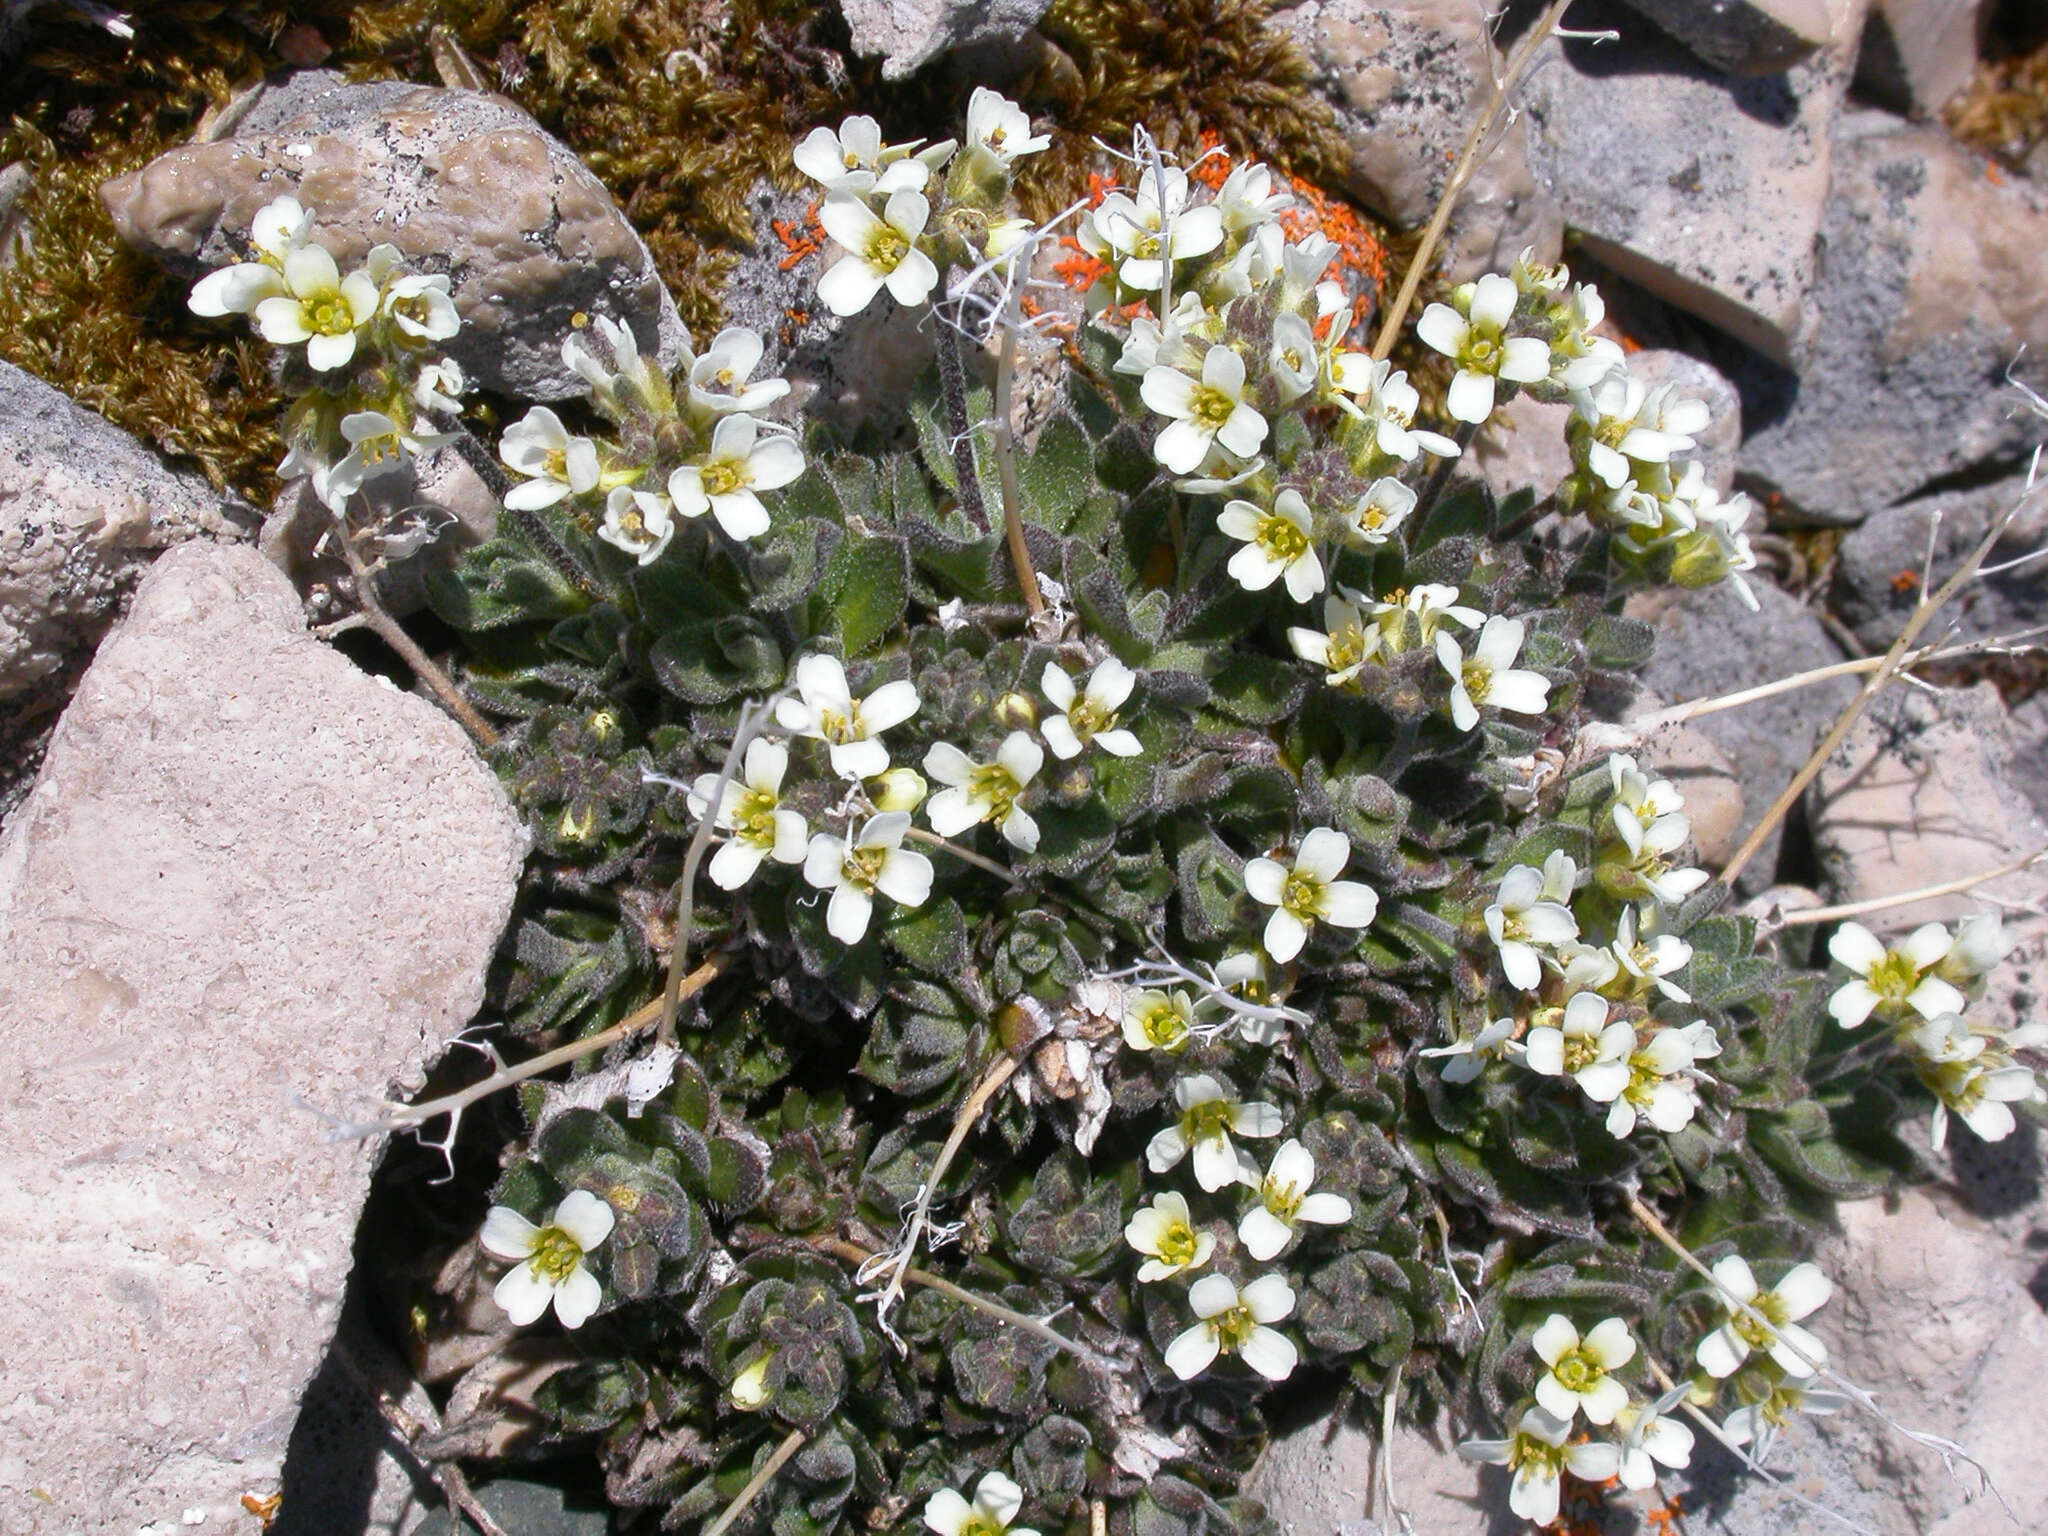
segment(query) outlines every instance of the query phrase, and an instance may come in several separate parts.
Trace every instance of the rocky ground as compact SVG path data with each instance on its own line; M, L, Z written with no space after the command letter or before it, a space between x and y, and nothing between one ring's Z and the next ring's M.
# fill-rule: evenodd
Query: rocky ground
M456 725L308 633L322 568L296 503L263 512L224 499L47 384L0 363L0 1055L0 1302L0 1533L252 1528L242 1500L288 1490L277 1532L410 1531L439 1500L372 1405L380 1389L432 1418L408 1371L341 1300L376 1146L323 1136L377 1094L409 1091L474 1013L527 847L517 816ZM1582 0L1530 70L1514 117L1457 210L1445 267L1456 278L1504 265L1526 246L1599 277L1635 359L1716 406L1711 469L1769 512L1759 614L1717 588L1642 609L1661 632L1640 710L1734 690L1887 646L1922 591L2015 506L1994 560L2040 545L2048 491L2028 492L2029 451L2048 430L2004 379L2048 386L2048 182L1997 167L1938 126L1997 8L1974 0ZM206 138L102 189L123 238L189 275L268 197L296 188L353 256L385 237L454 276L469 369L511 397L548 401L571 390L554 349L568 314L599 305L672 354L681 323L630 220L572 153L500 97L307 73L269 84ZM1780 1454L1787 1485L1888 1536L2048 1530L2048 1472L2035 1448L2048 1405L2048 1212L2036 1133L1987 1149L1962 1138L1925 1186L1846 1210L1829 1266L1844 1288L1830 1318L1843 1367L1905 1423L1954 1437L1985 1462L2011 1510L1863 1418L1807 1426ZM1842 744L1784 843L1745 877L1753 908L1880 896L2016 859L2046 843L2048 700L2017 665L1943 691L1897 691ZM1491 39L1472 0L1307 0L1275 9L1338 115L1352 153L1342 192L1402 229L1421 224L1528 8ZM1842 679L1659 733L1650 751L1686 789L1706 862L1725 856L1811 750L1855 684ZM1277 1444L1258 1481L1302 1536L1400 1531L1365 1433L1319 1422ZM1044 0L845 3L856 43L903 76L958 46L993 71L1016 65ZM1501 1490L1418 1437L1392 1448L1392 1489L1426 1536L1505 1530ZM860 331L819 324L773 343L825 407L857 413L918 359L877 360ZM1688 1532L1771 1533L1819 1529L1812 1512L1705 1455L1681 1486ZM2031 1013L2048 944L2039 873L1881 917L1891 927L2001 902L2026 930L2005 1006ZM1472 463L1503 489L1556 474L1559 409L1523 403L1479 442ZM2039 623L2048 595L2037 564L1978 583L1959 610L1964 636ZM765 228L784 210L762 189L763 249L732 282L735 319L776 318L796 283ZM393 494L445 507L471 539L487 536L494 504L472 472L451 461ZM523 1514L520 1531L589 1529L589 1514Z

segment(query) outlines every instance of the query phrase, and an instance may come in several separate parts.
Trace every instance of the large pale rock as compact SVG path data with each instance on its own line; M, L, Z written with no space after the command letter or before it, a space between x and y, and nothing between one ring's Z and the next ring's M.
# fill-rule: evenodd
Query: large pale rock
M1503 64L1486 26L1486 9L1467 0L1401 0L1373 5L1364 0L1308 0L1276 13L1273 22L1291 32L1317 70L1319 88L1334 103L1351 149L1345 192L1399 226L1413 229L1427 222ZM1531 179L1525 128L1518 119L1499 132L1458 203L1440 264L1453 282L1507 267L1524 247L1534 246L1539 260L1553 261L1560 249L1562 228L1556 204Z
M606 314L630 326L644 351L673 367L689 339L647 249L602 184L573 154L509 101L491 94L386 82L351 84L328 72L310 72L260 99L226 139L180 147L102 187L102 198L122 238L187 276L242 256L254 213L278 195L293 194L317 215L315 236L346 269L379 242L395 243L417 270L448 272L465 328L448 350L483 386L525 399L554 400L581 394L586 386L562 363L559 347L576 314Z
M0 360L0 815L10 814L28 788L50 730L94 647L125 606L143 572L163 549L190 539L246 539L256 526L255 509L223 498L197 473L172 468L138 440L12 364Z
M1673 704L1730 693L1843 659L1816 615L1768 581L1753 581L1760 611L1752 615L1726 586L1681 593L1658 593L1632 603L1629 612L1657 623L1656 650L1642 677L1645 689ZM1856 687L1854 679L1837 679L1698 718L1692 725L1719 748L1738 773L1743 808L1739 830L1744 836L1800 767ZM1747 894L1772 883L1779 840L1774 835L1738 882Z
M0 843L0 1259L0 1529L12 1533L170 1533L193 1511L210 1529L243 1523L240 1494L272 1492L300 1398L333 1330L376 1149L370 1141L327 1142L317 1110L360 1113L362 1097L417 1088L425 1065L480 1006L485 968L509 912L527 840L517 815L456 726L423 700L398 692L307 636L291 585L253 548L190 544L162 557L81 684L36 787Z
M1376 1436L1347 1420L1325 1418L1310 1423L1272 1441L1245 1483L1244 1491L1264 1503L1286 1536L1381 1536L1401 1528L1390 1515L1383 1496ZM1403 1426L1396 1430L1390 1466L1395 1497L1413 1522L1412 1529L1433 1536L1486 1536L1495 1528L1494 1511L1505 1511L1504 1487L1482 1489L1483 1470Z
M1873 0L1855 81L1861 93L1895 111L1924 119L1938 116L1944 104L1970 81L1977 65L1980 36L1991 17L1984 0Z
M1531 66L1524 86L1531 167L1589 253L1610 269L1780 362L1789 359L1807 324L1807 300L1830 175L1829 130L1848 82L1854 41L1836 44L1782 74L1734 79L1705 68L1687 50L1614 0L1581 3L1569 18L1573 30L1614 29L1620 42L1551 39ZM1836 8L1859 8L1863 0L1829 0Z
M2048 191L2019 176L1990 180L1982 163L1940 129L1908 127L1881 113L1845 116L1836 132L1834 185L1828 200L1822 277L1814 292L1818 324L1795 378L1749 381L1744 397L1768 396L1742 447L1743 476L1781 495L1788 514L1828 525L1853 523L1957 471L2022 458L2041 437L2041 424L2001 382L2008 367L2039 390L2048 387L2048 235Z
M1013 44L1021 41L1048 9L1049 0L841 0L840 7L847 21L856 54L882 57L884 79L905 79L925 63L957 47L972 44Z
M1805 59L1830 41L1834 20L1827 0L1629 0L1630 5L1716 68L1739 74L1768 74L1780 72Z
M1815 848L1825 874L1844 900L1862 900L1914 890L1999 866L2048 843L2026 797L2012 788L2006 766L2013 752L2013 734L1995 685L1983 682L1967 689L1932 692L1899 688L1882 695L1852 729L1811 787L1809 805ZM1984 905L1976 895L1955 893L1885 910L1869 926L1900 931L1925 921L1951 921ZM1982 887L1981 892L2021 901L2042 894L2039 876L2022 872Z

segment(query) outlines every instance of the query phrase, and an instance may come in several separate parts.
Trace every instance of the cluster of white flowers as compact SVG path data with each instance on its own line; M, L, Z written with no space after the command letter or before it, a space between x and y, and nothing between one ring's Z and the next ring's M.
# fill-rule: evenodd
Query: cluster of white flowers
M1936 1100L1930 1138L1937 1151L1945 1144L1949 1117L1958 1117L1983 1141L1999 1141L2015 1130L2014 1102L2048 1102L2048 1087L2019 1053L2048 1051L2048 1023L2034 1021L2006 1029L1962 1016L1970 1002L1983 996L1987 976L2017 942L1994 914L1980 914L1964 919L1953 933L1941 923L1924 923L1891 948L1858 923L1846 921L1829 941L1830 956L1854 976L1831 996L1828 1012L1842 1028L1856 1029L1874 1017L1893 1030L1892 1040Z
M760 335L737 326L720 332L701 356L687 350L672 379L643 356L630 328L600 315L589 331L572 332L562 343L563 362L588 384L593 405L622 430L616 443L570 432L556 411L534 406L500 438L500 456L522 479L504 498L508 509L533 511L571 501L595 524L596 536L647 565L667 550L682 520L710 515L727 537L743 542L768 532L772 520L760 493L785 488L803 474L806 462L792 432L761 415L789 392L787 380L753 378L765 350Z
M905 679L883 684L861 698L853 694L842 662L826 654L801 657L792 672L794 694L777 702L775 724L783 733L822 744L831 773L852 784L835 814L844 821L841 832L815 831L791 802L788 748L778 741L757 737L721 788L719 774L702 774L689 789L690 810L725 835L708 867L713 882L726 891L745 885L768 860L801 867L804 880L829 894L826 930L843 944L857 944L867 932L877 894L910 908L927 901L935 873L929 857L901 845L913 834L913 813L922 808L933 838L956 839L987 823L1020 852L1036 851L1040 828L1024 804L1050 754L1066 762L1092 749L1126 758L1142 751L1137 737L1117 721L1137 682L1134 672L1110 655L1079 680L1058 661L1047 662L1040 681L1048 709L1036 731L1013 728L984 760L947 741L929 746L918 770L894 763L881 734L913 718L921 704L915 685ZM1012 700L1026 718L1040 714L1033 700Z
M251 224L252 258L217 269L198 281L187 300L192 313L207 317L245 314L263 338L301 361L312 380L291 419L289 450L278 471L285 479L308 478L318 496L337 512L368 480L400 471L419 456L453 439L432 418L457 414L467 385L460 366L437 350L462 327L447 274L409 272L397 247L384 242L369 249L361 265L344 274L333 254L313 240L314 213L291 196L281 196L258 211Z
M843 253L821 276L818 296L835 315L848 316L864 311L884 288L903 307L917 307L929 300L947 266L1001 257L1030 225L1024 220L991 216L1005 203L1016 160L1047 148L1050 139L1032 133L1028 115L998 92L979 86L969 99L964 150L959 142L884 144L878 122L867 116L850 117L836 130L816 128L794 149L795 166L824 190L818 221Z
M1528 999L1452 1044L1422 1051L1424 1057L1444 1058L1443 1078L1454 1083L1474 1082L1492 1061L1514 1061L1532 1073L1573 1083L1589 1105L1604 1108L1606 1128L1617 1138L1629 1137L1642 1122L1667 1135L1688 1125L1700 1110L1700 1063L1721 1054L1720 1040L1705 1020L1679 1025L1658 1021L1643 1006L1651 1000L1691 1001L1674 977L1691 961L1691 946L1674 934L1658 931L1664 909L1705 883L1705 871L1671 866L1668 858L1690 840L1681 794L1666 780L1648 778L1630 756L1617 754L1607 761L1612 795L1596 832L1594 868L1586 872L1562 849L1551 851L1541 868L1521 864L1507 868L1482 918L1508 988ZM1580 905L1597 912L1623 902L1606 943L1588 943L1575 902L1583 889L1595 899Z

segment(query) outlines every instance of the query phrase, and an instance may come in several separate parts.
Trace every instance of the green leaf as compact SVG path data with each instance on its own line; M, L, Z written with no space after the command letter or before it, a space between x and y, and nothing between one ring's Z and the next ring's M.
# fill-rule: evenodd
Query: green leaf
M1097 484L1090 444L1076 419L1062 411L1046 422L1032 452L1019 467L1019 480L1023 498L1022 515L1026 520L1064 533Z
M648 655L658 683L665 690L689 703L712 706L743 695L767 693L781 684L787 667L780 647L762 620L750 615L729 615L712 621L671 630L657 638Z
M896 908L881 927L884 942L911 963L940 978L959 976L968 964L968 928L958 902L943 895L918 908Z
M479 632L526 622L555 621L582 611L590 601L564 576L517 538L507 534L471 550L453 570L431 572L427 579L428 600L435 614L453 627L468 632Z
M847 657L862 653L886 637L903 617L909 599L905 544L894 538L853 538L844 541L834 553L824 586L830 597L831 617Z

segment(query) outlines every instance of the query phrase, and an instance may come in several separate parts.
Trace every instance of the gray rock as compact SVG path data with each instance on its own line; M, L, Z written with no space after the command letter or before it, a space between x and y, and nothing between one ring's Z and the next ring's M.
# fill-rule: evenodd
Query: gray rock
M883 77L891 81L905 79L925 63L955 48L971 44L1008 44L1022 41L1048 9L1049 0L841 0L840 7L849 25L856 54L883 57Z
M0 1197L0 1350L9 1382L36 1384L0 1402L0 1484L12 1531L172 1532L192 1510L212 1528L243 1524L240 1494L272 1492L299 1403L333 1330L377 1147L373 1141L328 1142L320 1115L361 1116L376 1097L418 1088L426 1065L481 1004L485 968L508 916L527 842L520 820L457 726L424 700L398 692L308 636L290 583L253 548L193 543L166 554L144 580L125 624L106 641L58 730L37 786L0 841Z
M2029 490L2023 473L1983 486L1925 496L1878 510L1845 536L1838 550L1831 605L1868 649L1883 650L1895 639L1921 598L1920 578L1925 571L1937 590L1997 520L2016 507L2023 510L1986 560L1991 567L2019 558L2041 546L2043 518L2048 516L2048 482ZM1965 638L2012 632L2048 621L2048 559L1971 583L1937 620L1931 639L1955 620ZM1934 534L1931 566L1928 561L1930 532Z
M1615 0L1574 6L1573 29L1611 28L1623 34L1617 43L1551 39L1531 66L1524 87L1531 167L1589 253L1611 270L1772 358L1787 361L1808 322L1806 304L1830 173L1829 129L1848 83L1854 42L1830 47L1779 76L1730 78L1701 64L1687 48L1651 28Z
M1979 42L1993 9L1980 0L1873 0L1855 80L1859 93L1892 110L1921 119L1937 118L1944 104L1970 81L1977 65Z
M1628 0L1630 5L1716 68L1738 74L1755 75L1778 73L1800 62L1831 41L1834 22L1827 0Z
M0 601L0 816L11 813L32 780L44 743L93 648L120 615L141 576L162 550L190 539L246 539L258 521L255 509L223 498L197 473L172 467L134 437L12 364L0 361Z
M1539 499L1551 492L1574 469L1565 430L1574 413L1571 404L1542 402L1527 393L1519 393L1491 415L1468 449L1467 460L1498 498L1522 489L1534 489Z
M1835 135L1835 180L1827 204L1822 274L1813 294L1819 322L1795 378L1738 377L1746 398L1761 404L1742 445L1741 472L1756 488L1781 494L1783 514L1823 524L1851 524L1957 471L2019 460L2040 437L2040 425L2000 383L2008 367L2036 388L2048 388L2048 268L2038 258L2048 241L2048 190L2015 176L1992 182L1977 159L1940 129L1907 127L1880 113L1845 115Z
M102 187L102 198L122 239L186 276L240 257L254 213L287 192L315 212L315 236L346 269L378 242L393 242L419 270L447 271L465 327L448 351L483 386L527 400L557 400L580 394L585 386L562 362L559 347L576 313L606 314L630 326L644 351L673 367L689 343L687 334L644 244L602 184L574 155L513 104L494 95L385 82L352 85L327 72L312 72L291 87L259 98L227 139L183 146Z
M1385 1536L1404 1528L1391 1518L1380 1492L1377 1437L1349 1420L1322 1418L1273 1440L1245 1482L1244 1492L1264 1503L1286 1536ZM1506 1479L1458 1458L1448 1445L1440 1449L1411 1428L1397 1428L1390 1467L1396 1497L1413 1521L1412 1529L1433 1536L1481 1536L1521 1527L1506 1511Z
M1402 0L1374 5L1360 0L1304 0L1273 17L1296 38L1317 71L1318 87L1334 104L1352 151L1345 192L1402 228L1417 228L1428 220L1502 64L1486 25L1485 8L1462 0ZM1561 248L1562 227L1556 205L1531 179L1525 129L1518 120L1501 132L1459 201L1440 262L1452 282L1507 268L1524 247L1534 246L1539 260L1553 261Z
M1632 603L1629 611L1658 625L1656 651L1642 678L1645 688L1673 704L1729 693L1843 659L1816 616L1768 581L1754 581L1761 611L1752 615L1726 586L1679 593L1660 593ZM1854 679L1837 679L1702 717L1691 723L1735 765L1744 804L1741 831L1744 836L1798 770L1855 689ZM1737 882L1747 894L1772 883L1779 841L1774 835Z

